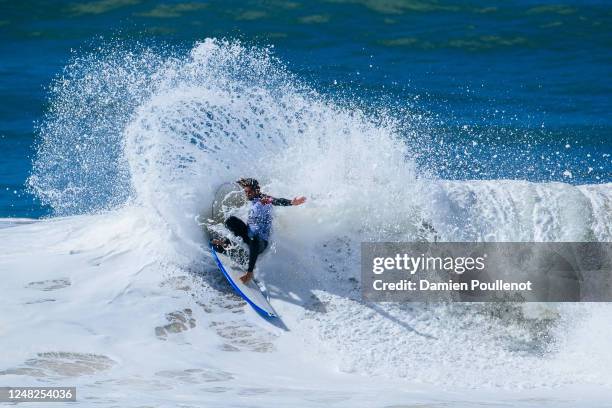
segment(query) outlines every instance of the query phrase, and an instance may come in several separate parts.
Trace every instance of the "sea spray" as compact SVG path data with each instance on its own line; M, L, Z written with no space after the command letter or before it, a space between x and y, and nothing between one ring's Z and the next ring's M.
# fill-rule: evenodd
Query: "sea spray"
M53 85L51 109L40 130L42 139L30 183L35 192L59 214L81 213L117 207L129 201L147 207L171 229L182 249L201 242L200 232L192 221L204 208L208 208L214 188L223 182L243 176L256 176L275 195L305 194L312 198L312 212L316 208L320 234L335 233L334 224L351 222L355 229L376 240L396 233L398 238L409 237L419 217L405 217L406 211L415 215L419 208L415 167L391 117L372 119L358 109L336 103L300 82L265 48L246 47L239 43L209 39L195 45L188 55L165 56L146 49L136 53L114 49L100 56L77 59Z

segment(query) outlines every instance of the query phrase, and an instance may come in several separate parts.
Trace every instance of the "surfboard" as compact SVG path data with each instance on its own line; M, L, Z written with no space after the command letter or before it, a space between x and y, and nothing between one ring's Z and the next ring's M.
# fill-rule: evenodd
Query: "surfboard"
M245 285L239 278L246 272L240 266L229 257L223 254L216 252L211 243L210 248L211 252L219 268L235 291L255 310L260 314L266 317L277 317L277 314L269 302L269 300L262 289L253 278Z
M257 312L262 316L273 318L278 316L270 303L265 289L254 278L245 285L239 278L246 273L242 264L249 258L245 250L234 241L235 237L226 235L226 231L223 222L229 215L240 215L240 209L244 207L247 202L240 188L234 183L224 183L217 190L210 211L207 217L200 216L197 221L204 229L209 242L213 238L230 238L233 244L226 254L216 252L213 246L209 243L211 254L218 267L235 291ZM202 222L202 218L207 220Z

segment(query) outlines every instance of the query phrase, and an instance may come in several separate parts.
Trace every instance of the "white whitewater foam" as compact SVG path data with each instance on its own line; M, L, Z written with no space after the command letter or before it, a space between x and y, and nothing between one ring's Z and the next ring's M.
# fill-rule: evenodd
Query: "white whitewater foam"
M143 208L128 208L114 213L54 219L0 230L0 236L7 249L0 258L2 285L0 328L3 349L12 351L0 356L0 377L3 383L24 385L77 384L84 405L161 406L176 404L216 406L291 405L383 406L400 403L433 403L451 400L457 407L511 402L515 406L530 406L529 398L536 398L551 406L570 406L576 395L586 398L585 406L604 406L611 384L607 345L609 305L566 305L554 311L559 321L553 327L543 330L511 310L494 310L476 305L428 305L362 304L355 282L349 280L359 256L350 249L355 244L341 237L317 244L325 258L309 261L298 237L276 242L276 252L262 258L260 269L288 332L265 322L230 290L210 260L204 256L188 268L165 261L162 250L172 235L152 222ZM279 214L276 236L285 236L284 223L292 219L288 211ZM542 334L552 337L550 345Z

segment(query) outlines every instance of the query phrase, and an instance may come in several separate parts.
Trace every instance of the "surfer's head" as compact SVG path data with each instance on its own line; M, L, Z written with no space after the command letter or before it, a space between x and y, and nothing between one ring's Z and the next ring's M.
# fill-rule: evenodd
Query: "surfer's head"
M242 178L236 182L244 189L246 195L249 200L256 197L260 195L260 188L259 184L257 180L252 178Z

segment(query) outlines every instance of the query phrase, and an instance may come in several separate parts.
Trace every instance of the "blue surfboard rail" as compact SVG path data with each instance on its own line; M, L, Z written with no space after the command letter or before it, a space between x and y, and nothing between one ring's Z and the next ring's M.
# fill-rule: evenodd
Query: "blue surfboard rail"
M226 270L224 266L218 256L211 242L209 246L217 265L235 291L255 310L262 316L273 318L278 316L273 313L268 312L257 305L246 296L234 282L232 278Z

